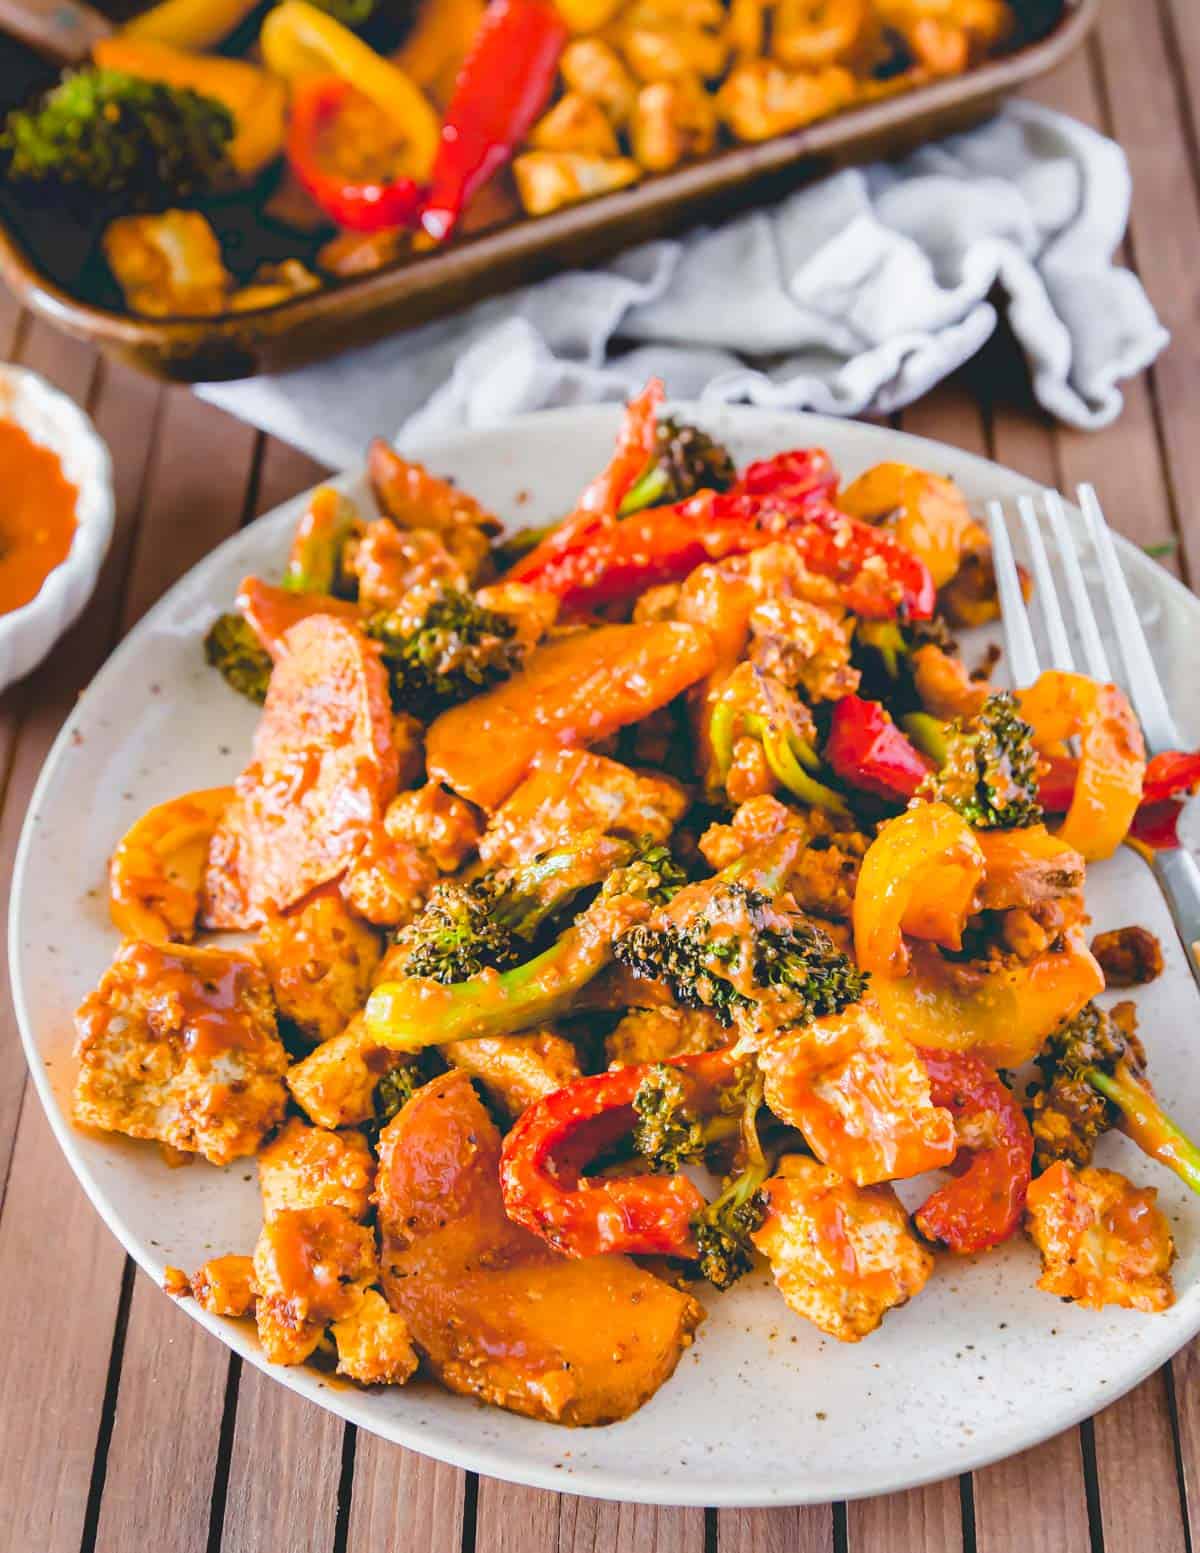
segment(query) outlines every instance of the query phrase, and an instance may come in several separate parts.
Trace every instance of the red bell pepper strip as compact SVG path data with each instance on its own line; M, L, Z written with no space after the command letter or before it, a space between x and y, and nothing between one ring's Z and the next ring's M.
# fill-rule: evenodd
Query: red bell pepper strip
M1136 812L1129 831L1129 839L1155 851L1178 849L1182 844L1178 831L1178 822L1183 810L1183 805L1179 800L1169 798L1153 803L1143 803Z
M644 471L656 448L658 410L665 392L661 380L651 379L641 393L627 402L612 459L584 490L574 511L554 527L538 544L509 570L507 579L546 589L545 576L552 575L562 558L583 548L588 535L616 525L622 500Z
M558 61L567 41L568 30L552 0L490 0L470 51L459 73L446 114L432 176L430 194L421 215L423 229L436 243L446 240L475 192L510 159L546 104L556 83Z
M782 494L798 498L808 495L818 495L831 499L839 484L839 476L828 454L821 448L791 450L750 464L742 471L734 489L758 496Z
M614 1253L695 1256L692 1220L707 1202L686 1176L680 1174L582 1178L582 1168L631 1131L636 1117L631 1104L641 1082L655 1064L637 1064L574 1081L528 1106L504 1140L499 1172L507 1217L544 1239L559 1252L577 1258ZM696 1081L695 1108L699 1114L717 1110L717 1091L734 1080L738 1066L728 1049L674 1059L670 1065L686 1070Z
M287 143L287 157L297 179L330 219L345 229L368 233L411 225L415 220L423 191L414 179L405 175L386 182L352 180L322 159L321 142L355 88L341 76L320 76L300 79L293 86Z
M628 599L653 585L682 580L698 565L783 540L794 548L810 571L837 584L843 605L868 618L930 618L936 598L927 567L884 531L842 514L817 494L758 496L737 489L724 493L704 491L679 504L656 508L612 524L576 528L572 536L563 537L561 528L512 571L513 578L559 596L566 611L583 612Z
M1153 756L1149 759L1143 781L1142 804L1155 804L1182 794L1194 792L1200 784L1200 752L1167 751Z
M919 1053L930 1075L932 1103L952 1111L961 1143L952 1168L958 1178L932 1194L915 1214L917 1227L926 1238L963 1254L989 1249L1013 1235L1021 1221L1031 1177L1034 1143L1027 1120L1010 1091L984 1062L970 1053L923 1049Z
M911 798L933 769L932 765L915 747L881 704L852 695L843 698L834 704L829 736L824 749L825 759L838 777L848 785L894 802Z

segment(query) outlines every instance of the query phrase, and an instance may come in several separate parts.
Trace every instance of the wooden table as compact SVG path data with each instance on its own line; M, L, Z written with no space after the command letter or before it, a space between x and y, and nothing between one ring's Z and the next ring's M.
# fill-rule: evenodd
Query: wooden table
M0 1008L0 1553L359 1553L719 1553L1189 1553L1200 1529L1200 1348L1194 1344L1125 1399L1034 1452L918 1491L860 1503L758 1512L653 1509L524 1490L439 1465L345 1426L240 1363L134 1269L76 1186L29 1086L8 996ZM1200 9L1195 0L1107 0L1098 36L1038 96L1114 134L1128 150L1134 172L1134 213L1128 253L1175 338L1152 374L1129 385L1123 418L1101 435L1064 432L1036 414L1011 346L997 342L957 380L903 416L902 426L980 451L1052 485L1093 479L1115 524L1141 543L1177 541L1167 562L1193 583L1200 575L1200 526L1189 508L1200 489ZM310 460L190 397L98 362L89 351L27 318L0 292L0 354L39 370L89 408L115 456L118 506L116 541L88 615L39 674L0 699L0 886L5 893L27 800L47 749L76 695L120 637L182 572L242 523L308 485L322 473Z

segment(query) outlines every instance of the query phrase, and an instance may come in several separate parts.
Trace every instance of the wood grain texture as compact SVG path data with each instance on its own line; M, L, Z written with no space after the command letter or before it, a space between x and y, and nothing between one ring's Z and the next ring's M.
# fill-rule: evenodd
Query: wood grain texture
M963 1553L963 1508L958 1479L951 1479L910 1491L852 1503L846 1506L846 1553L895 1553L902 1548L907 1553Z
M463 1541L467 1475L462 1471L401 1448L359 1430L356 1449L346 1548L369 1550L373 1553L457 1553Z
M717 1516L717 1553L835 1553L835 1514L833 1506L817 1506L754 1510L720 1510Z
M973 1474L974 1511L977 1553L1089 1553L1091 1545L1079 1429L1071 1429L1034 1449Z

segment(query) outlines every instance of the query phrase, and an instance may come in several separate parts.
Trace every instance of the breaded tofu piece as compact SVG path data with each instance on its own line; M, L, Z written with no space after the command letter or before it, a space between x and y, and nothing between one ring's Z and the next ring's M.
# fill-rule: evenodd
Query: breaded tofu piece
M637 841L666 842L688 805L684 789L668 776L635 771L606 757L581 749L565 749L536 755L527 776L494 815L478 845L481 859L490 868L519 864L592 830Z
M456 872L476 848L483 824L475 808L435 782L423 786L397 795L385 812L382 829L372 837L341 883L342 892L356 912L377 924L395 928L406 926L418 912L441 875Z
M355 1221L342 1207L328 1206L283 1210L265 1221L254 1253L253 1266L257 1297L255 1312L260 1342L270 1363L300 1364L315 1350L327 1325L353 1316L359 1310L365 1290L379 1279L373 1231Z
M372 1042L367 1035L364 1018L360 1012L337 1036L321 1044L286 1072L287 1084L297 1104L316 1125L330 1130L355 1126L371 1119L374 1114L374 1094L379 1081L389 1072L414 1061L410 1055L387 1050Z
M801 831L806 845L788 874L787 886L801 911L836 920L849 918L862 858L870 840L849 823L816 809L800 811L788 807L768 793L741 802L729 824L713 824L706 829L698 843L701 854L715 871L727 868L748 852L766 845L787 831Z
M284 634L284 655L274 668L254 743L253 759L238 778L235 797L222 816L210 846L205 883L204 923L211 928L242 929L259 926L271 912L284 912L320 886L340 878L381 823L384 812L396 792L398 768L387 674L376 645L352 622L319 613L300 620Z
M501 1138L463 1071L433 1080L419 1089L381 1134L376 1196L381 1234L381 1280L390 1305L402 1315L432 1370L449 1389L528 1416L575 1426L613 1422L634 1412L670 1376L704 1313L695 1300L618 1255L582 1261L563 1257L506 1217L499 1180Z
M625 1015L606 1039L605 1045L610 1067L665 1061L677 1056L716 1050L730 1043L731 1033L709 1009L686 1009L666 1005L650 1008L635 1008Z
M405 1383L417 1369L419 1362L404 1317L390 1310L384 1298L377 1290L367 1289L356 1311L331 1325L331 1331L338 1353L337 1372L366 1385L399 1385Z
M537 1100L563 1087L581 1075L577 1051L570 1041L548 1028L513 1036L472 1038L440 1045L438 1051L447 1062L483 1084L489 1096L515 1117Z
M769 1260L776 1283L789 1307L841 1342L856 1342L877 1328L886 1313L921 1291L934 1268L934 1257L914 1236L904 1209L891 1185L858 1187L809 1156L786 1156L763 1188L769 1204L764 1222L750 1238Z
M341 1207L354 1219L360 1220L366 1217L374 1175L374 1160L363 1134L353 1130L338 1132L309 1125L294 1116L259 1154L258 1163L264 1220L286 1210L333 1206Z
M192 1297L210 1314L229 1317L242 1317L252 1312L257 1295L252 1256L227 1254L206 1261L187 1281Z
M81 1004L75 1016L79 1069L73 1099L73 1118L79 1124L161 1142L181 1151L201 1154L216 1166L255 1152L267 1133L283 1118L287 1095L283 1079L289 1060L277 1033L273 1001L267 977L255 959L223 949L132 942L122 946L96 988Z
M286 915L270 915L254 947L268 975L280 1014L291 1020L304 1038L315 1044L336 1035L365 1003L382 951L379 934L351 912L336 887L324 887Z
M1169 1271L1176 1252L1168 1221L1156 1204L1156 1189L1136 1187L1120 1173L1092 1166L1078 1170L1059 1160L1032 1183L1027 1196L1027 1230L1044 1259L1039 1288L1093 1310L1112 1304L1147 1312L1165 1311L1175 1300Z

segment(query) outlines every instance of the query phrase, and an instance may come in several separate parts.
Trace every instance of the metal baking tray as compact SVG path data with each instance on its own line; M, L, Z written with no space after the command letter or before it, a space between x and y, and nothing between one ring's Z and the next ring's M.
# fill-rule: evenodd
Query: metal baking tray
M670 234L700 220L718 220L780 195L841 165L899 155L920 143L969 127L993 113L1004 98L1057 65L1079 44L1095 18L1101 0L1063 0L1038 38L954 77L866 104L761 144L735 146L627 189L536 218L520 217L453 242L444 250L413 255L370 274L327 283L321 290L257 312L165 320L140 318L125 311L98 255L99 227L65 210L27 207L0 184L0 272L21 301L62 329L153 375L177 381L227 380L296 367L371 341L561 270L596 263L631 245ZM296 235L264 219L261 197L230 204L217 223L224 246L257 262L296 253ZM0 51L0 108L18 100L39 83L43 65L6 39Z

